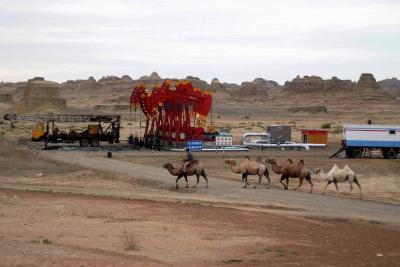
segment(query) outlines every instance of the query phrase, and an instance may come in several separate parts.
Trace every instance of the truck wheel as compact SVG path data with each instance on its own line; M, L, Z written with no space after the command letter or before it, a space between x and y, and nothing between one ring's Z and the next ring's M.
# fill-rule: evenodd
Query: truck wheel
M389 159L396 159L398 154L396 151L392 150L391 150L387 152L386 157Z
M97 139L92 139L91 142L91 146L96 147L100 146L99 145L99 140Z
M352 156L355 158L362 158L362 152L364 151L357 149L353 151Z
M89 143L89 140L85 138L83 139L81 139L80 142L80 146L83 147L88 147Z

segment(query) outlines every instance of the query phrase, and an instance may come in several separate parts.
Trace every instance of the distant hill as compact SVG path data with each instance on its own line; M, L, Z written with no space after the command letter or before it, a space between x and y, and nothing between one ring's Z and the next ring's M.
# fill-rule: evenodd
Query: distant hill
M189 80L195 87L213 92L214 100L213 110L218 114L268 114L272 110L296 110L300 107L309 107L311 111L315 108L322 108L328 112L333 111L351 111L367 105L370 109L383 110L388 107L398 106L399 101L390 94L400 94L400 81L395 78L377 82L372 74L365 73L361 75L358 81L344 80L334 77L327 79L312 75L302 77L298 76L291 80L286 82L283 86L272 80L257 78L252 81L245 81L240 84L221 82L215 77L210 83L194 76L188 76L184 79L168 78L172 85L179 80ZM135 80L126 74L121 77L115 76L105 76L97 80L91 77L85 80L71 80L58 84L61 98L66 100L67 105L75 108L92 109L106 112L110 111L129 112L130 95L134 87L144 83L148 89L168 79L160 77L155 71L149 75L143 75ZM22 101L26 82L13 83L0 82L0 95L2 94L2 101L9 105L15 101L16 105Z
M381 81L378 82L382 89L390 93L400 96L400 80L399 80L396 78L393 78L389 79L385 79Z

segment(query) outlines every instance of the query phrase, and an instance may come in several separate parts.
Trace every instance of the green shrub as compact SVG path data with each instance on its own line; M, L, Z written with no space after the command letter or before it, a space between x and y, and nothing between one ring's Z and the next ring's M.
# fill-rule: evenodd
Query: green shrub
M322 129L330 129L331 127L331 123L323 123L321 126Z
M332 129L331 133L336 134L341 134L343 132L343 128L340 126L336 127L333 131Z

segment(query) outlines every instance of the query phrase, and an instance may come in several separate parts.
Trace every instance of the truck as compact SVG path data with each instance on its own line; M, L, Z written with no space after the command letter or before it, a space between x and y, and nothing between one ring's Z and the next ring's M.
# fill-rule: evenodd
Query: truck
M28 115L6 114L4 117L5 120L16 121L31 121L36 123L32 131L31 140L33 142L44 142L46 148L49 143L72 143L79 142L81 147L93 146L94 147L99 146L101 141L105 141L109 143L119 143L120 133L120 125L121 115L78 115L74 114L70 115ZM72 129L67 130L61 130L57 127L61 124L67 124L75 127L79 123L86 123L86 128L80 131Z
M345 151L347 158L360 158L370 154L374 150L380 150L382 157L389 159L396 159L400 151L400 125L382 125L360 124L344 124L343 129L344 138L342 141L342 151Z

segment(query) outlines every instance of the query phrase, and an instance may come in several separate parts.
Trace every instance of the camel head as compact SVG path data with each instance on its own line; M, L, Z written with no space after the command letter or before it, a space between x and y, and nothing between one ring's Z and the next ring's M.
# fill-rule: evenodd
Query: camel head
M227 159L226 158L225 163L231 165L236 165L236 161L232 159Z
M268 159L264 161L267 163L273 164L277 164L276 160L274 159Z
M171 163L167 163L163 165L163 169L164 168L169 170L174 168L172 164Z
M314 170L315 174L319 175L318 174L324 171L322 170L324 169L319 168L317 168Z

